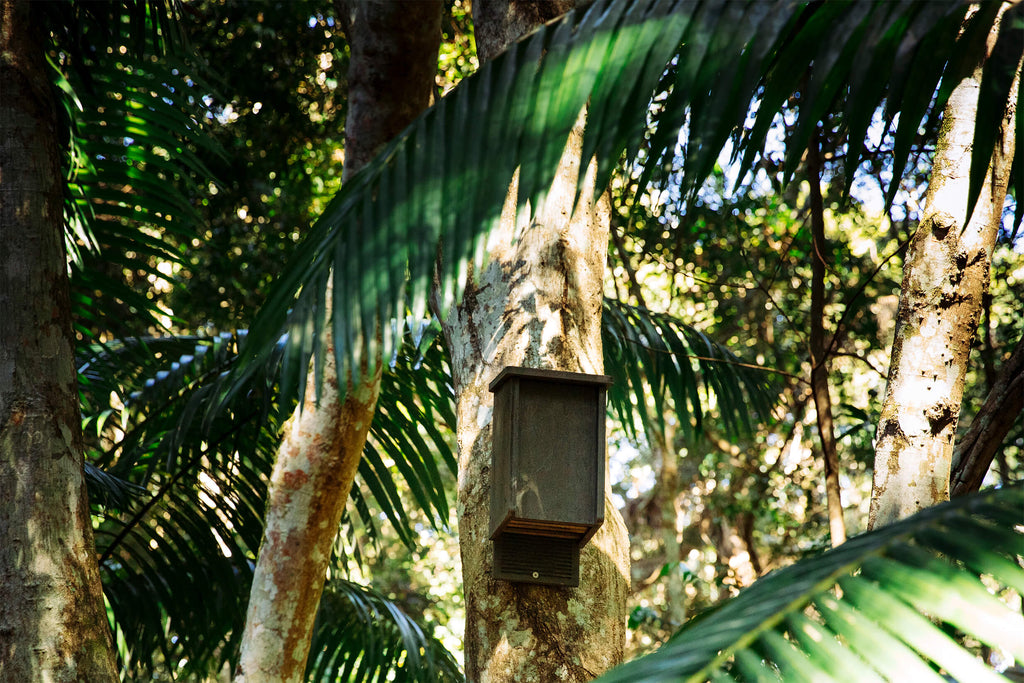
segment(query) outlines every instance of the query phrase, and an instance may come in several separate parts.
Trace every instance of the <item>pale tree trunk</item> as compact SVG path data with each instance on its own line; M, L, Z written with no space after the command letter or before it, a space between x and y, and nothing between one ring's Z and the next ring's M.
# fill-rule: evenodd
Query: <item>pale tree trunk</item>
M601 344L602 277L609 233L610 205L606 196L571 215L580 162L583 119L582 115L565 150L554 187L532 222L516 232L516 181L512 185L500 228L489 244L489 261L483 272L469 276L464 300L445 323L457 400L459 461L458 514L466 610L465 669L469 682L512 682L587 681L622 660L625 639L626 599L629 587L628 542L625 526L610 499L610 483L606 480L604 524L580 554L580 586L572 588L513 583L492 578L493 554L488 532L493 398L487 387L505 366L521 366L601 374L604 365ZM564 9L550 4L480 2L474 4L479 55L486 60L517 36L509 27L528 25L539 9L555 14ZM583 195L593 196L593 164Z
M0 678L5 681L106 683L118 680L96 558L83 470L83 443L73 351L70 302L63 230L62 179L58 147L57 111L44 58L44 36L30 3L0 0Z
M580 587L568 588L511 583L492 578L493 555L489 534L490 469L493 398L487 387L505 366L522 366L601 374L603 367L600 328L603 265L609 207L605 198L595 207L585 206L569 221L582 131L574 130L558 183L537 220L512 241L513 211L508 207L501 232L490 244L488 266L468 287L463 303L446 323L457 402L459 460L458 511L466 611L465 667L468 681L587 681L622 660L625 634L625 604L629 583L627 534L620 516L610 501L610 482L605 486L605 523L580 554Z
M665 428L652 435L650 446L655 462L659 464L659 470L657 482L656 503L660 513L661 533L667 563L678 563L682 561L680 539L678 498L679 494L679 474L678 455L674 444L676 427L666 419ZM674 625L681 625L686 615L686 599L683 575L675 565L666 577L666 617ZM650 414L649 419L652 425L658 425L658 417Z
M288 422L271 477L264 535L251 591L239 662L235 674L236 683L303 681L313 626L334 542L374 414L380 383L380 358L374 375L360 384L350 383L342 396L329 334L319 404L315 397L315 375L311 371L303 403ZM441 35L441 0L408 3L362 1L337 4L339 19L345 26L351 53L348 81L348 111L345 134L346 158L343 178L347 180L373 156L378 149L411 122L430 102Z
M869 529L881 526L948 499L954 437L962 403L969 354L990 276L990 261L1000 223L1014 149L1014 113L1018 81L1012 87L1006 114L999 122L977 122L976 117L982 69L988 55L985 49L977 58L972 72L956 86L945 109L926 200L926 209L907 254L887 387L878 424ZM999 134L980 197L968 223L966 217L971 149L976 125L998 125ZM1000 28L997 21L989 41L989 51Z

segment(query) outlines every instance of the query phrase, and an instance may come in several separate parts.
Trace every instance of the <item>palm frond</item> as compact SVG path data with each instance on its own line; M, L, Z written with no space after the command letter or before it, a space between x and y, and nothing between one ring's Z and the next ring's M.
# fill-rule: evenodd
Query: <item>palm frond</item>
M281 415L287 415L292 404L279 411L278 381L283 346L238 398L210 419L204 407L216 395L245 342L245 333L208 338L176 337L116 341L86 349L79 364L84 421L94 492L95 536L111 612L139 676L154 664L141 653L160 653L164 661L186 660L197 671L235 656L255 558L262 535L267 480L280 439ZM453 404L440 349L427 349L423 359L397 357L383 380L387 393L373 427L353 501L365 529L374 529L381 511L410 547L415 543L414 520L402 490L412 491L412 501L435 528L445 527L450 515L440 464L456 469L445 425L454 425Z
M691 620L658 651L617 668L597 680L603 683L677 680L808 681L892 680L943 681L946 674L959 681L1002 681L971 649L971 642L1002 650L1019 661L1024 657L1024 617L1000 598L1003 588L1024 593L1024 569L1019 565L1024 549L1020 512L1024 507L1024 487L987 491L931 508L905 520L858 537L822 555L800 561L763 578L725 604Z
M181 14L183 7L181 0L123 0L99 3L70 0L55 0L44 4L42 10L54 43L74 60L74 67L84 79L89 79L89 61L108 47L123 47L135 57L150 55L163 56L180 51L186 42L181 27Z
M608 393L610 409L630 432L637 414L647 432L654 428L664 432L664 419L669 410L665 399L672 398L672 410L687 441L700 434L707 409L709 395L715 397L719 415L726 432L735 435L750 432L753 427L769 418L771 409L779 395L765 370L742 362L726 347L713 341L705 334L668 315L606 299L603 312L603 342L605 357L605 372L615 379ZM654 413L659 421L658 425L649 424L649 412L643 408L649 394L654 404Z
M463 677L454 658L437 640L429 635L394 603L370 588L342 580L334 580L326 584L314 628L307 668L307 680L313 682L344 681L348 683L370 682L384 679L405 682L441 683L462 681Z
M679 129L688 124L684 179L687 189L698 187L729 138L736 139L743 169L751 168L779 108L797 91L814 95L800 110L791 145L790 173L817 119L834 104L848 103L843 119L849 130L862 131L883 102L890 117L907 107L896 133L895 169L902 167L922 116L934 112L944 101L936 86L957 69L945 51L929 49L948 40L977 41L982 31L958 32L968 5L962 2L845 3L761 2L741 3L641 0L633 2L599 2L540 29L489 63L413 123L335 196L285 269L256 321L239 380L269 352L286 324L292 331L289 373L305 374L309 359L321 353L322 305L328 295L334 298L332 326L341 377L359 377L393 352L400 334L376 335L396 320L423 321L437 272L442 313L458 298L466 263L484 258L483 243L500 214L512 173L520 169L518 206L523 212L542 203L569 132L586 103L590 112L583 152L600 154L597 186L603 188L622 152L636 152L645 134L649 100L670 73L670 95L656 120L647 164L657 164L674 153ZM865 36L883 36L887 50L901 58L883 65L866 53ZM758 102L757 118L749 131L744 129L749 104ZM856 168L859 141L852 142L850 170ZM864 73L865 60L880 70ZM833 30L837 22L851 31Z
M103 330L104 322L136 317L142 328L112 330L115 336L160 327L161 312L146 294L146 288L173 286L172 269L186 265L182 248L199 236L200 217L192 203L214 179L198 153L215 157L224 155L205 128L212 115L201 96L214 91L197 76L195 68L170 55L155 59L172 30L174 2L160 14L161 2L139 2L126 9L113 4L105 5L99 19L88 12L75 20L88 24L81 30L94 43L67 45L68 36L55 38L58 63L51 61L54 84L59 88L69 134L65 158L65 234L71 257L74 312L79 331L88 342ZM152 36L139 36L140 27L127 25L140 19L155 23ZM139 51L124 48L137 42Z
M375 501L408 545L412 546L414 535L400 498L395 496L399 487L381 457L386 457L401 476L419 509L429 513L425 516L435 529L446 528L451 508L445 489L445 477L438 465L443 465L450 477L457 473L457 461L452 447L455 428L454 391L451 386L447 352L440 343L431 343L420 357L409 342L402 353L396 354L383 376L377 408L371 428L371 435L360 464L360 480L368 485ZM376 488L369 483L378 482Z
M99 345L81 368L83 405L94 409L85 419L89 460L109 475L134 485L127 505L94 505L96 546L112 619L128 656L123 663L126 674L140 676L159 666L183 664L185 672L202 672L234 656L242 625L254 559L262 537L267 474L279 439L267 389L255 386L207 430L201 428L200 410L237 354L240 337L223 334L213 339L150 339Z

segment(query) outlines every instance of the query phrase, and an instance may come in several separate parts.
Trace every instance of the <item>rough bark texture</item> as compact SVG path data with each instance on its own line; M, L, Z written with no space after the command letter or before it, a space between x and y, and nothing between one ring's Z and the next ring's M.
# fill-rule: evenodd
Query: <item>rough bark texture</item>
M45 61L41 24L28 3L0 0L0 365L0 659L0 678L5 681L105 682L118 680L103 600L83 473L83 446L76 379L64 240L57 115Z
M332 347L326 355L320 405L316 404L313 388L308 390L300 413L293 416L287 425L271 478L264 535L252 586L240 659L235 675L235 682L303 681L312 630L338 526L357 470L378 395L379 374L371 384L350 387L346 397L340 398ZM309 385L316 381L311 375Z
M592 373L602 373L601 321L603 268L609 235L610 205L606 195L594 206L582 206L571 216L576 181L581 171L580 156L583 120L582 115L564 153L557 179L545 204L529 222L516 214L517 181L513 181L500 229L489 246L489 264L476 278L471 272L463 302L444 324L451 354L457 404L459 461L458 512L466 611L465 666L467 680L474 683L515 682L588 681L623 659L627 598L629 586L628 541L622 518L610 500L610 483L606 476L605 523L581 552L578 589L513 583L492 579L493 551L488 532L493 399L487 387L502 368L512 365ZM480 59L488 59L533 26L568 9L563 3L535 3L479 0L474 3L475 32ZM592 167L584 196L593 196Z
M1001 218L1014 148L1014 108L1018 83L1014 84L1002 122L976 122L982 67L988 54L981 52L972 71L955 89L945 109L922 221L909 247L904 273L888 382L877 432L873 487L868 526L876 528L948 499L953 442L962 401L969 354L989 280L991 255ZM981 194L970 221L965 224L972 145L975 125L999 125L1000 133ZM998 22L991 37L998 35Z
M336 13L342 23L350 49L344 171L346 178L370 161L380 148L400 132L430 104L435 81L441 34L442 1L438 0L419 0L413 3L399 3L382 0L335 0Z
M609 205L605 198L595 207L583 206L571 221L569 214L578 166L581 127L573 132L560 175L542 214L513 240L514 212L510 201L503 218L503 228L489 247L490 262L476 280L472 276L462 304L444 325L451 353L457 403L459 460L458 511L466 610L465 664L467 679L474 682L588 681L622 659L625 634L625 602L629 585L628 544L625 526L610 499L610 482L606 485L605 523L581 553L579 588L565 588L512 583L491 578L493 555L488 531L493 397L487 386L509 364L600 374L603 368L600 328L604 255L608 238Z
M996 453L1012 426L1021 419L1024 408L1024 338L1020 338L1010 357L1001 367L986 400L964 435L957 444L952 462L951 483L951 496L963 495L979 489Z
M826 273L825 253L827 249L824 231L824 208L820 185L821 163L818 135L816 135L808 155L810 219L813 243L810 338L811 384L824 467L825 483L831 541L834 548L846 541L846 532L840 491L838 450L835 436L828 375L829 369L827 353L830 345L825 331Z
M319 405L315 402L315 379L311 372L303 405L288 422L271 479L265 531L251 592L236 683L303 681L311 634L333 545L372 421L380 385L379 362L377 375L360 386L350 383L345 397L340 395L330 339ZM442 2L433 0L413 3L365 2L338 3L337 10L345 28L351 51L344 179L350 178L383 145L429 104L437 62Z
M586 4L575 0L476 0L472 5L477 53L481 63L492 59L509 45L543 24L564 14L579 4Z

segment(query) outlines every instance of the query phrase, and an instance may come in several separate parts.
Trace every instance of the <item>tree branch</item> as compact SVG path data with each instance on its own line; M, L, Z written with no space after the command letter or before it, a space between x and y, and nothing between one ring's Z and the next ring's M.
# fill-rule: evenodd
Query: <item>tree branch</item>
M954 453L950 482L951 496L960 496L979 489L995 455L1012 426L1019 420L1024 409L1024 336L1018 341L1012 354L999 370L996 381L989 393L985 402L973 420L969 429L957 445Z

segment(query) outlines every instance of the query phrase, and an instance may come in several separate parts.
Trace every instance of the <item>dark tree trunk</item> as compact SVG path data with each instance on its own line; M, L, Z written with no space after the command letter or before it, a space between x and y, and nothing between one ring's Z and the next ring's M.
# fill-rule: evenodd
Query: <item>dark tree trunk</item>
M996 453L1013 425L1021 420L1024 407L1024 336L1017 343L1013 352L996 374L994 383L984 403L965 434L958 443L954 453L950 480L952 496L964 495L979 489Z
M42 25L30 3L0 0L0 606L0 676L4 681L111 682L118 679L103 601L83 472L83 445L75 368L63 226L62 195L57 112L45 61Z
M840 490L838 448L834 433L834 425L828 376L829 368L828 350L830 345L825 328L825 307L827 302L825 253L827 249L824 231L824 209L820 181L822 167L819 136L815 135L808 156L810 218L813 245L810 335L811 383L820 443L822 451L831 542L834 547L846 541L846 531Z

